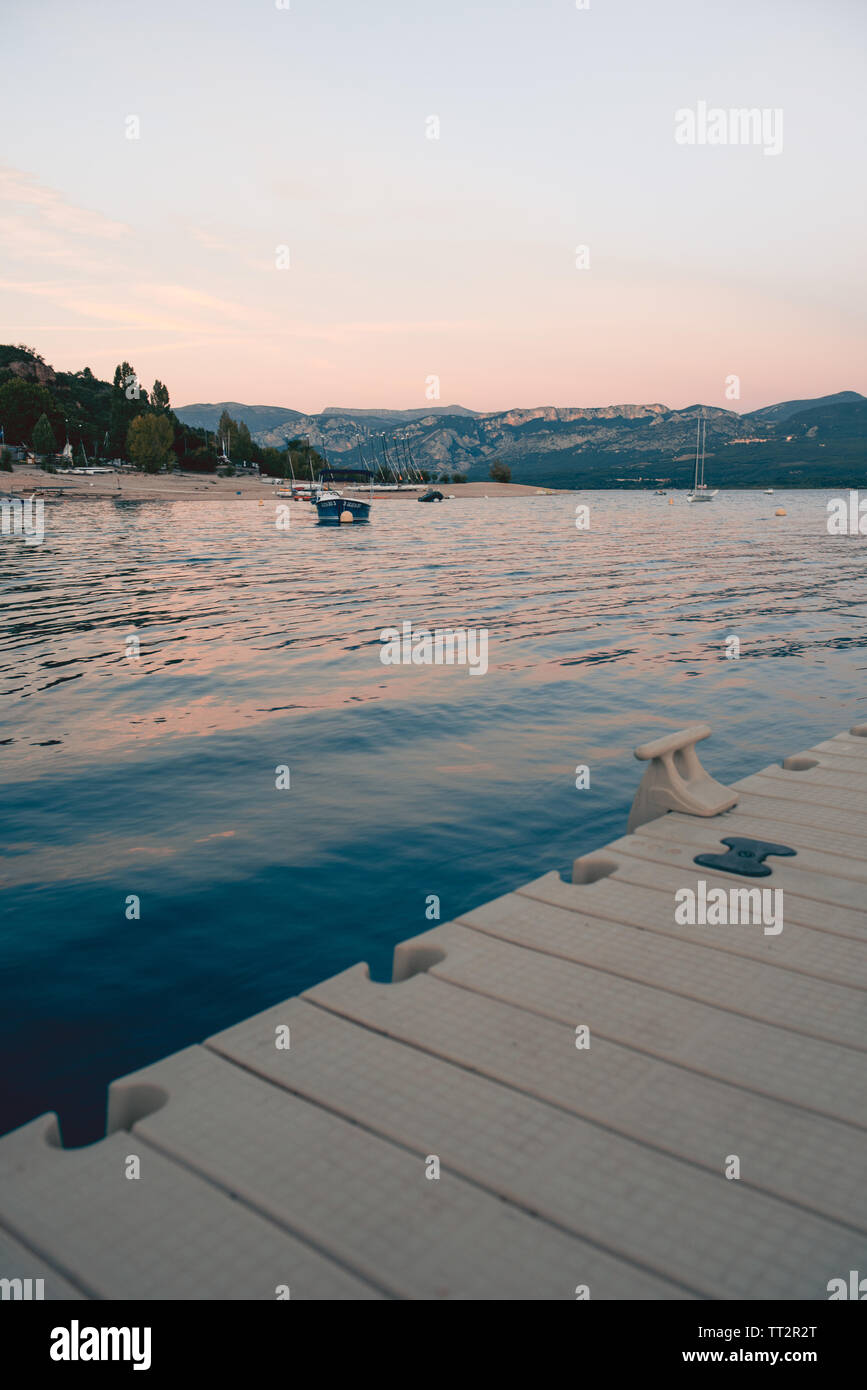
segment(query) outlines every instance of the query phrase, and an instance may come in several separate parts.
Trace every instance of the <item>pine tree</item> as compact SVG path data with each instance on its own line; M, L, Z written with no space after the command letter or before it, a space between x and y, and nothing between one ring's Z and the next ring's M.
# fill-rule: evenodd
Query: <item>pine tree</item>
M57 448L55 435L47 416L44 412L37 421L33 429L32 442L34 453L38 456L49 456L54 454Z

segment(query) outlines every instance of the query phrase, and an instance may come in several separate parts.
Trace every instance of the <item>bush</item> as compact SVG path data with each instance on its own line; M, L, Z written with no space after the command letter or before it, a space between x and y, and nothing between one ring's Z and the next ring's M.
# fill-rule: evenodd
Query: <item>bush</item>
M460 473L455 473L451 479L451 484L463 484L467 482L467 476Z
M0 470L8 472L12 472L12 452L7 446L0 446Z

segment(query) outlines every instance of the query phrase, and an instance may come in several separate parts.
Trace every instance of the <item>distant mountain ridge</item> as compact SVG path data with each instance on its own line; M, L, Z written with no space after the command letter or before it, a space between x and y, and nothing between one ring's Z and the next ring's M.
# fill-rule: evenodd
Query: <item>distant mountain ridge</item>
M254 438L262 433L291 427L293 421L305 419L303 413L288 408L260 405L249 405L234 401L227 401L216 404L193 404L175 409L175 413L184 423L192 427L212 431L216 430L222 412L227 411L232 418L244 420Z
M335 462L350 464L378 459L392 436L406 441L416 463L432 472L459 471L471 478L485 478L494 459L510 465L514 481L554 486L605 486L615 479L627 484L664 477L681 486L690 482L698 413L705 412L709 465L720 464L725 485L752 485L756 481L803 483L805 476L829 477L832 462L850 468L865 457L867 397L850 390L810 400L784 402L745 413L697 403L677 410L660 403L614 405L602 407L536 407L477 413L460 406L437 406L407 410L329 408L315 414L232 402L182 407L175 413L186 423L213 429L223 408L246 422L258 444L280 447L293 437L306 437Z
M367 408L328 407L314 417L288 408L246 404L233 401L215 403L196 403L178 408L175 412L185 425L214 431L224 409L234 418L244 420L254 437L263 432L280 431L285 427L291 428L293 421L334 417L382 421L384 426L404 423L429 416L454 415L475 417L478 413L458 405L400 410Z
M745 418L756 420L760 419L767 423L784 421L791 416L810 410L828 406L856 403L865 399L861 394L851 391L844 391L832 395L804 400L784 402L749 412Z

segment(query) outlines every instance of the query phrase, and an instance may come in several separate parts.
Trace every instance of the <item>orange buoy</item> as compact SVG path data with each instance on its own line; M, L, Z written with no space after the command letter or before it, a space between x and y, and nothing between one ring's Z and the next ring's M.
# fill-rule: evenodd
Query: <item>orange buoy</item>
M784 508L778 508L775 512L775 516L779 517L788 515L787 514Z

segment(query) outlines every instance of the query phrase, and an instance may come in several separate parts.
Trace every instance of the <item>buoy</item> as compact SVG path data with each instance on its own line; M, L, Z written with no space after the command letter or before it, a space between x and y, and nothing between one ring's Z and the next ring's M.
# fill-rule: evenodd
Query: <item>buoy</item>
M674 501L673 497L668 499L668 504L670 505L674 505Z
M351 511L345 510L340 514L339 519L340 523L352 523L354 519Z
M786 510L782 508L778 508L775 512L775 516L787 516Z
M259 506L263 506L264 504L264 503L261 499L258 504Z

